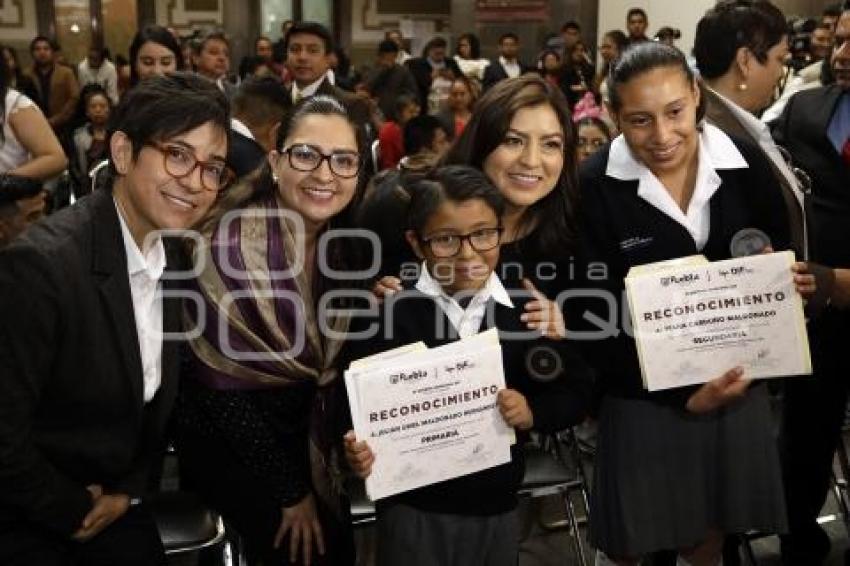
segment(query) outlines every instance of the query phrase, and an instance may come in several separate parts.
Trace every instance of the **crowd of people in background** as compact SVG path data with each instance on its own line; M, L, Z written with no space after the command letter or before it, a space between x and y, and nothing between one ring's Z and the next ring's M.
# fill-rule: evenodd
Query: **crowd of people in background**
M377 506L378 562L381 566L505 566L517 564L516 494L523 464L518 451L532 430L554 432L587 420L598 423L589 531L599 564L635 565L648 556L696 566L737 563L738 533L780 534L784 565L821 565L831 544L818 522L847 405L850 275L850 3L827 8L816 20L790 20L767 0L721 0L698 21L692 54L676 48L682 31L664 25L650 38L648 13L636 6L591 49L577 21L567 21L525 62L519 34L503 33L487 59L474 32L429 38L417 55L397 28L375 45L375 61L356 70L325 25L286 20L279 39L258 36L250 53L234 66L229 37L218 29L183 36L157 24L138 30L124 57L95 44L81 62L68 64L52 37L33 37L28 69L8 44L0 51L0 563L162 565L166 559L144 496L153 486L166 437L177 445L183 486L198 493L243 536L251 563L353 564L355 550L341 474L368 476L378 455L352 432L340 373L349 361L410 342L445 343L415 322L442 311L459 338L482 329L485 303L498 305L498 330L534 330L535 341L503 345L508 387L499 394L496 408L518 435L511 461L503 466L391 498ZM728 259L731 234L754 226L769 236L772 250L794 250L793 282L806 303L814 376L784 381L778 391L753 382L736 366L702 386L651 394L642 388L634 340L624 328L604 340L579 345L569 333L588 329L581 309L605 319L598 305L580 302L563 312L553 299L566 290L603 289L620 298L631 266L700 254L713 261ZM399 312L390 340L355 342L357 301L343 294L330 301L334 315L319 322L319 298L353 290ZM560 357L556 378L540 384L522 374L529 351L543 343ZM368 228L382 245L372 259L354 238L324 238L330 229ZM607 265L602 280L564 269L542 278L539 265ZM193 273L187 288L200 299L189 304L156 291L180 286L172 272ZM158 235L159 230L197 229L199 248ZM163 341L162 335L213 320L185 342ZM380 270L362 282L328 275L364 269L374 261ZM394 307L390 297L405 290L423 301ZM279 356L297 343L299 323L308 328L299 354ZM303 300L303 312L268 291L284 291ZM514 279L498 272L500 264L520 265L523 276ZM237 306L223 307L233 292L248 297ZM529 295L514 305L506 289ZM295 264L297 275L277 280Z

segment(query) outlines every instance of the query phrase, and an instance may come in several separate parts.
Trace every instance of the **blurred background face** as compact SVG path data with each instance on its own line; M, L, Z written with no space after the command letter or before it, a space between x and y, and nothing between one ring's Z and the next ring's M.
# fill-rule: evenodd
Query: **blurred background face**
M457 49L460 56L465 59L470 59L472 55L471 52L471 46L468 39L464 38L464 39L459 40Z
M452 84L449 95L448 104L452 111L465 111L470 109L472 102L472 95L466 83L457 79Z
M508 60L512 60L516 58L519 50L519 45L517 41L513 38L507 37L508 38L503 38L499 45L500 50L500 54Z
M644 36L647 28L647 20L640 14L633 14L628 19L627 24L628 32L631 37L636 38Z
M387 39L392 41L398 45L400 49L403 49L403 39L401 35L398 31L394 31L387 34Z
M271 41L267 39L260 39L256 42L255 51L255 56L261 57L265 60L270 61L272 58L273 47Z
M11 52L8 48L2 48L2 55L5 61L7 69L12 73L17 69L17 65Z
M785 62L789 53L787 38L783 36L782 40L768 50L766 62L761 63L751 51L747 68L748 75L746 77L747 90L741 92L742 105L751 112L757 112L767 107L773 99L775 90L785 71Z
M565 49L571 49L580 38L580 33L578 29L572 28L568 28L562 32L562 36Z
M174 54L170 49L159 43L148 41L140 48L135 62L136 72L141 81L152 76L158 75L162 75L176 71L176 58Z
M33 47L32 56L35 63L41 65L45 65L53 62L53 51L50 45L47 41L38 41Z
M831 60L833 73L837 84L845 90L850 90L850 11L845 11L837 23L834 35L834 46Z
M610 141L602 129L594 124L581 124L578 130L577 147L577 153L579 162L583 161L594 154L603 146Z
M110 111L109 108L109 103L106 97L101 94L94 94L89 97L86 104L86 115L91 123L97 126L104 126L108 120Z
M88 58L89 66L92 68L99 68L103 62L103 58L102 53L99 49L92 49L89 51Z
M436 46L432 46L428 51L428 57L432 60L436 62L441 62L445 59L446 53L445 47Z
M614 59L619 56L619 51L615 42L610 38L612 37L605 35L599 47L599 52L605 63L610 63Z
M544 71L551 73L557 72L560 66L560 61L558 57L553 53L549 53L544 56L543 61L543 65Z
M202 46L200 51L194 59L195 65L197 72L211 78L217 79L227 74L229 70L229 48L226 42L219 39L208 39Z
M402 126L408 122L413 118L419 115L420 111L420 105L416 103L412 103L405 106L399 114L398 118L399 122Z
M818 27L812 32L810 52L814 60L818 61L823 59L827 56L832 43L832 33L827 29Z

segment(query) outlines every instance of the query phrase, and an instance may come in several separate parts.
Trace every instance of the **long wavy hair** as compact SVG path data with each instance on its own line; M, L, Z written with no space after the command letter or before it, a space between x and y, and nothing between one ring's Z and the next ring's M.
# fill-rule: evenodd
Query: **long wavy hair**
M560 90L539 76L531 74L501 81L488 90L479 100L473 110L473 114L462 133L444 158L443 164L471 165L481 170L487 157L502 144L515 114L519 109L545 105L551 107L556 114L564 134L564 164L556 185L545 197L528 207L520 221L520 233L528 231L532 236L523 241L523 251L556 258L566 257L575 250L577 234L576 220L578 200L578 187L575 131L566 99Z

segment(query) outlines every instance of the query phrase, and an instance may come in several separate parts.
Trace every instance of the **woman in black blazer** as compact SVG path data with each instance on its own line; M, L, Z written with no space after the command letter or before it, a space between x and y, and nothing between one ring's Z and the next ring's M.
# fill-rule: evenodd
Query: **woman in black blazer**
M616 323L617 332L587 343L590 363L598 370L601 401L596 472L592 497L591 534L593 544L618 564L635 564L645 553L674 548L690 564L715 564L719 559L724 533L750 531L781 532L787 527L777 450L770 426L770 413L765 386L750 384L738 367L703 386L650 394L643 390L635 343L620 321ZM681 52L658 43L642 43L624 53L609 78L612 111L623 134L583 164L581 171L582 206L580 240L585 263L606 267L606 280L588 277L588 285L622 298L625 277L630 267L700 253L712 261L727 259L733 234L744 228L757 228L768 234L775 250L788 249L790 236L784 204L768 164L754 147L734 141L712 125L701 124L700 92ZM596 302L585 305L605 320L623 320L619 313L600 312ZM568 321L583 321L585 313L567 305ZM799 275L799 287L812 284L808 275Z

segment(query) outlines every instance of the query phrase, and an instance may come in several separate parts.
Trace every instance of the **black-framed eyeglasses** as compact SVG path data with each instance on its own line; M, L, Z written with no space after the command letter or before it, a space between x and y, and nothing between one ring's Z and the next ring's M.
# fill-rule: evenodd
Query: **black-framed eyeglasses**
M459 252L464 241L468 241L473 250L480 252L485 252L493 249L498 246L503 232L503 227L496 228L484 228L463 235L449 234L435 236L421 239L422 243L428 245L432 253L435 257L446 258L455 256Z
M358 174L362 164L359 153L352 151L335 151L329 154L322 153L321 149L311 144L296 144L282 150L281 153L288 155L289 164L293 169L303 172L312 172L319 168L322 162L327 160L331 171L334 175L343 178L353 178Z
M191 175L195 169L200 167L201 171L200 177L203 188L210 191L217 192L224 190L235 180L235 175L222 160L200 161L189 148L174 144L149 142L148 145L162 153L165 171L174 178L180 179Z

